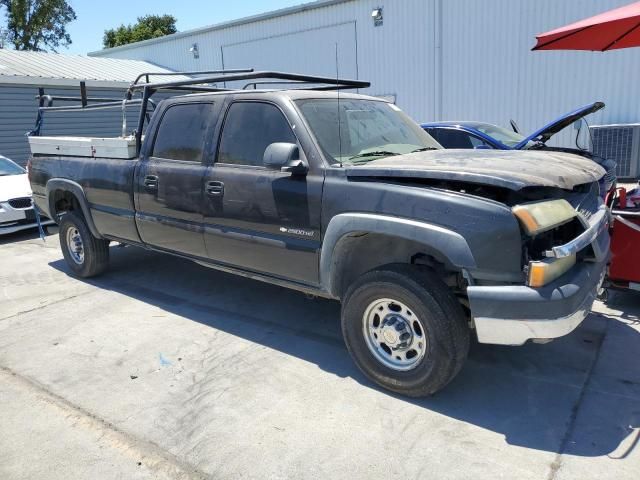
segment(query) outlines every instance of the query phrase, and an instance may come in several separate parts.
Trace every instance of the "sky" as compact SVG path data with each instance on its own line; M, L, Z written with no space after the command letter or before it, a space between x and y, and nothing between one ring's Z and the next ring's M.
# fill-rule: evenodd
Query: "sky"
M104 30L116 27L122 24L134 24L137 17L149 14L170 14L177 18L177 30L182 31L236 19L308 2L309 0L164 0L67 0L76 12L77 19L66 27L74 43L68 49L60 48L59 53L83 54L101 49Z

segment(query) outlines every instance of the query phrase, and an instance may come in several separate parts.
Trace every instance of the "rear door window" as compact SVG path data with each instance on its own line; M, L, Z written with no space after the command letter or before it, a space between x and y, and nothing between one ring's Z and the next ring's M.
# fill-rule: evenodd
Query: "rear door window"
M207 129L210 121L213 116L213 103L188 103L170 106L164 113L157 131L152 156L159 158L172 160L196 162L202 161Z

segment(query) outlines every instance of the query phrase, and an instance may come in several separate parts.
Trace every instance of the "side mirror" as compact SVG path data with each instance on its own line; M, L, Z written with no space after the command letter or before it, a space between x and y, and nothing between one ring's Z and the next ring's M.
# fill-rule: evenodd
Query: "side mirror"
M308 165L300 158L299 147L295 144L289 143L277 142L269 145L266 149L263 156L263 163L266 168L279 170L283 172L288 172L297 175L306 174L308 170Z

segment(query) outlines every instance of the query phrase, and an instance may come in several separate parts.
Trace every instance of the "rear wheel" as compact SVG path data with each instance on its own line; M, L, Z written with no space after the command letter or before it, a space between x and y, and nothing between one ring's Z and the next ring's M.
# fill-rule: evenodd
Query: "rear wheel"
M469 349L470 334L464 313L455 297L442 281L430 271L402 265L391 265L364 274L350 287L344 299L342 313L342 330L348 349L359 368L372 380L387 389L409 396L425 396L435 393L449 383L461 369Z
M59 232L60 243L64 258L75 275L84 278L95 276L105 271L108 266L109 258L109 241L97 238L92 235L83 218L83 217L73 212L65 213L60 221Z

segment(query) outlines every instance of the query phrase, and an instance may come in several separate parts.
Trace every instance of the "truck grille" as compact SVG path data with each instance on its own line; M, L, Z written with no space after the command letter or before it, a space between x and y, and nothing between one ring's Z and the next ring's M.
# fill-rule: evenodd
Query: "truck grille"
M598 197L589 197L581 201L578 205L572 204L581 215L587 220L588 220L597 212L599 204L598 203Z
M22 198L17 198L11 199L8 201L9 205L13 208L20 209L24 209L29 208L32 206L32 202L30 197L20 197Z
M615 167L615 165L607 170L605 175L604 178L606 185L610 188L617 181L617 177Z
M525 243L526 251L526 261L533 260L540 260L545 258L544 253L555 246L562 245L572 240L580 235L585 229L578 219L574 218L569 222L553 229L542 233L534 237L528 238Z

